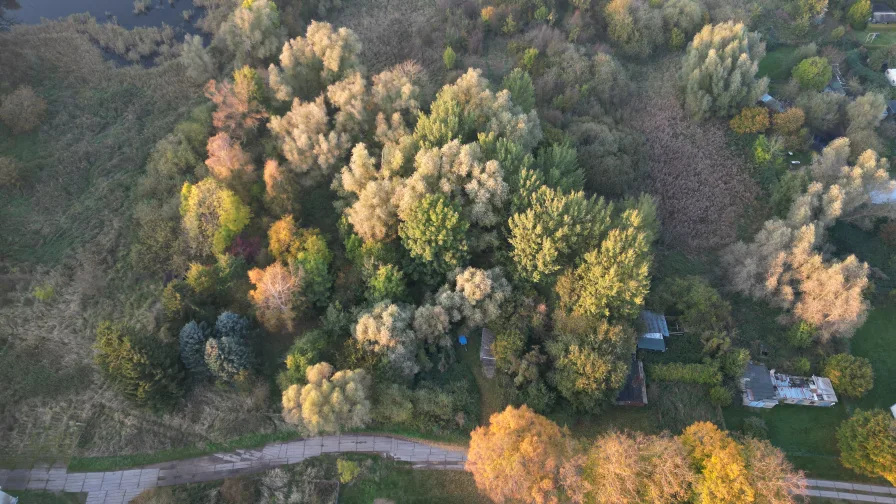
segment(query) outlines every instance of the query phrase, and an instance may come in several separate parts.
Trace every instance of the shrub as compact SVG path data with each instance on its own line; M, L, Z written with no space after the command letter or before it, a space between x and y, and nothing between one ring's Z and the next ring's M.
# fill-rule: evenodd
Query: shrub
M45 116L47 106L47 102L33 91L30 86L21 86L4 98L0 104L0 120L10 128L14 134L24 133L32 130L38 126Z
M837 41L841 39L845 34L846 31L844 26L837 26L830 34L831 38L833 41Z
M798 357L793 360L790 364L790 369L792 373L801 376L806 376L810 373L811 369L811 364L808 358L804 357Z
M451 46L447 46L443 54L443 61L445 65L448 70L453 70L456 60L456 54Z
M832 69L826 58L820 57L813 57L802 60L793 70L792 75L799 83L801 88L809 90L822 91L830 81L832 77Z
M314 329L297 338L288 351L284 360L286 367L278 376L277 380L281 390L286 390L290 385L305 384L307 368L320 361L320 357L326 346L326 333L320 329Z
M824 367L824 376L830 379L836 392L847 397L858 398L863 396L874 386L874 378L872 366L868 359L847 354L837 354L827 360Z
M97 352L95 358L98 367L118 391L139 405L157 409L170 409L183 394L183 373L178 360L177 350L171 345L165 344L152 336L135 334L135 330L126 326L105 321L97 327L97 337L94 347Z
M754 416L744 419L743 429L742 429L745 436L759 439L767 439L768 435L768 428L765 422L762 418Z
M20 174L19 176L20 169L19 165L14 158L0 156L0 187L5 187L18 186L20 182Z
M55 290L53 286L48 283L44 283L35 287L32 293L35 298L39 301L43 302L47 302L55 296Z
M358 463L340 458L341 459L337 459L337 471L339 475L339 479L342 484L347 484L353 481L360 473L361 469Z
M712 404L722 407L730 406L732 402L732 394L725 386L715 386L710 389L709 394Z
M667 381L700 384L714 386L720 385L722 380L722 375L717 365L707 364L695 364L669 363L667 364L659 364L651 366L648 375L653 379L659 381Z
M879 238L891 249L896 249L896 221L890 221L880 227L878 234Z
M746 107L736 116L729 122L731 129L738 134L749 134L760 133L769 128L769 116L768 109L759 105L753 107Z
M814 339L816 334L816 330L810 323L801 320L800 322L791 326L786 335L787 341L790 345L796 348L808 348Z

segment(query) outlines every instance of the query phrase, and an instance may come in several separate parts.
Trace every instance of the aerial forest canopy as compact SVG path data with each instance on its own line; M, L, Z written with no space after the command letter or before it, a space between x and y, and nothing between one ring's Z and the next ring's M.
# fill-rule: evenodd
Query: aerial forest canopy
M896 50L873 42L869 2L749 0L457 0L380 2L373 0L194 0L178 26L136 27L108 12L104 22L86 13L19 27L4 22L16 3L0 1L0 284L0 450L25 465L47 454L87 466L114 466L134 454L152 461L223 447L242 449L285 439L371 431L468 446L465 470L456 479L474 490L465 501L612 503L795 503L811 478L894 477L896 432L884 409L893 395L892 323L896 323L896 186L888 159L896 145L896 94L882 73L896 64ZM385 461L326 459L209 489L210 500L244 493L269 502L305 502L308 482L334 482L348 494L409 477L379 472ZM760 412L748 389L750 373L777 380L827 377L838 396L831 408L787 406ZM133 17L146 22L177 7L136 0ZM190 500L172 489L170 502Z

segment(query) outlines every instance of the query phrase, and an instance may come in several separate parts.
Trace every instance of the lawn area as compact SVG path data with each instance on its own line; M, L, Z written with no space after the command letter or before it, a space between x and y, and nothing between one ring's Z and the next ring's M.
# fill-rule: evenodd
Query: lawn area
M865 357L871 362L874 373L874 386L865 397L858 400L851 400L847 402L848 406L863 409L880 408L887 409L896 402L896 307L890 306L882 306L871 310L868 319L852 339L851 348L854 355Z
M796 48L788 46L784 46L768 52L765 57L759 62L757 77L768 77L773 82L785 82L789 79L792 68L796 62L792 61Z
M782 449L797 468L804 470L811 476L820 478L851 481L862 481L866 479L841 466L839 462L839 452L836 439L836 431L841 422L847 418L847 411L842 403L830 408L811 407L780 404L771 409L758 410L747 408L737 403L723 410L727 427L732 431L742 431L744 419L751 416L757 416L763 419L768 427L770 441L774 445Z
M852 32L855 40L859 43L869 48L884 47L896 43L896 26L886 25L877 25L873 26L869 26L864 30L857 30ZM870 44L865 41L869 33L879 33Z
M349 485L341 486L338 502L346 504L369 504L378 499L389 499L397 503L423 503L462 504L491 503L489 499L481 494L476 487L472 475L464 471L414 470L409 464L379 460L375 460L374 466L367 475Z
M21 504L82 504L86 502L87 493L73 493L57 492L59 493L40 491L21 491L9 490L5 492L14 497L19 497Z

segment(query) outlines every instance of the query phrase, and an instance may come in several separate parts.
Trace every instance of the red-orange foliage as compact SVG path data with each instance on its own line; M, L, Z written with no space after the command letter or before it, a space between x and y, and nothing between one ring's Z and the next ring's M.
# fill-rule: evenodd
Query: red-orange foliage
M739 134L750 134L763 132L769 127L770 123L768 110L764 107L758 106L743 108L739 114L733 118L729 123L732 130Z
M227 133L232 137L241 141L245 139L248 132L255 129L267 115L258 102L248 85L235 86L232 82L218 82L210 79L205 88L205 94L216 106L216 110L213 114L213 123L214 127Z
M238 142L233 139L226 133L221 132L207 140L207 149L209 157L205 162L214 177L223 181L229 180L234 177L244 178L255 170L249 155L242 149Z
M646 84L643 95L632 100L633 110L632 125L646 136L647 153L651 192L656 197L664 236L678 245L693 250L716 248L733 242L736 237L736 226L743 212L753 201L758 190L739 159L728 152L723 131L719 124L711 122L699 123L690 121L676 98L674 68L670 68L666 74L658 73L657 78Z

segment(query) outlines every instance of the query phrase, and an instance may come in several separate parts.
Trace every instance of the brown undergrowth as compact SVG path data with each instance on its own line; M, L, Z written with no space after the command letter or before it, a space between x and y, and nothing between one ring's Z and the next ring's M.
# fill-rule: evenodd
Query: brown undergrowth
M679 64L679 57L670 57L638 72L643 74L637 92L641 95L632 100L630 120L632 126L643 133L646 139L651 191L658 199L660 216L665 240L674 246L689 251L703 251L717 249L731 243L736 239L737 227L743 213L758 195L758 188L749 175L743 161L731 154L726 145L723 124L712 120L702 123L690 121L679 101L677 68Z

